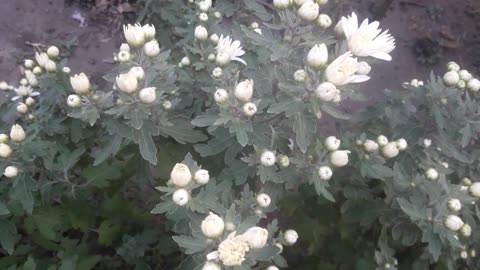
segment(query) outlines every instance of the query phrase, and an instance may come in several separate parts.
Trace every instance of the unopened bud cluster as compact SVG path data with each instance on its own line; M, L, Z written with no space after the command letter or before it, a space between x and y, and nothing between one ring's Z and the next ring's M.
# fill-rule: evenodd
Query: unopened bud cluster
M467 70L461 68L457 63L453 62L449 62L447 65L447 72L443 76L443 81L445 85L450 87L459 89L461 90L466 89L473 92L476 92L480 90L480 80L473 77L471 73Z
M177 189L173 194L173 200L177 205L182 206L186 205L190 199L190 191L197 186L204 185L208 183L210 179L209 172L204 169L199 169L195 171L193 176L188 166L182 163L177 163L172 170L170 174L170 183Z
M5 134L4 133L0 134L0 159L7 159L7 162L11 162L8 159L12 156L13 152L12 148L9 144L11 141L14 145L22 143L26 138L26 134L22 126L18 124L14 124L11 128L9 135ZM20 173L20 169L14 165L10 165L5 168L3 175L8 178L14 178Z

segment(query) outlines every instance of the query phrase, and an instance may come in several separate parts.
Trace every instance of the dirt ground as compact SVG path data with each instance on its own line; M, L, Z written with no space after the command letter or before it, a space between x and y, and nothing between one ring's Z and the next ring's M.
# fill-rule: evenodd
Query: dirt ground
M474 0L347 0L337 0L341 5L340 13L346 15L355 10L362 19L368 17L380 20L382 29L390 29L390 33L397 39L397 47L393 54L393 62L377 62L371 74L372 79L361 86L365 92L373 98L380 98L379 91L385 88L399 88L402 82L411 80L413 78L426 79L432 69L440 75L444 70L444 64L450 60L456 61L464 67L480 75L480 0ZM84 71L101 82L100 75L111 68L112 53L121 42L120 35L112 33L120 27L119 15L108 21L108 19L98 20L98 16L92 16L92 11L77 4L87 0L76 0L66 5L65 0L3 0L0 14L0 80L9 79L13 84L20 75L17 59L23 51L28 51L32 49L27 43L53 44L60 45L76 39L77 48L73 52L69 65L74 73ZM86 18L82 24L75 16ZM419 59L432 63L427 64L419 63Z

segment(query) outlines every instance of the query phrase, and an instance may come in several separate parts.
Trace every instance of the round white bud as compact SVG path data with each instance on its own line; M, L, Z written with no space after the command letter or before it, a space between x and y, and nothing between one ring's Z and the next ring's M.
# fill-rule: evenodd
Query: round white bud
M328 50L325 44L321 43L323 44L318 44L311 48L307 55L307 64L312 68L318 69L326 65L328 61Z
M184 66L189 66L191 64L190 59L186 56L182 58L180 63Z
M275 266L272 265L268 267L267 266L266 270L279 270L279 268Z
M285 155L280 155L278 158L278 163L280 167L284 168L289 166L290 162L289 157Z
M454 215L448 215L445 221L445 225L449 230L456 231L460 230L464 224L464 222L458 216Z
M38 75L42 74L43 71L41 67L37 66L35 67L34 67L32 71L34 75Z
M295 81L300 83L304 82L307 76L307 74L305 70L301 69L300 69L296 71L295 71L294 75L294 79Z
M198 3L198 8L199 6L200 11L204 12L208 12L212 5L212 0L203 0Z
M457 85L460 79L458 72L454 71L449 71L445 73L443 77L443 81L445 85L450 86L452 87Z
M262 193L257 195L256 200L259 206L265 208L269 207L271 203L271 199L269 195L264 193Z
M122 92L129 94L133 93L137 90L138 86L138 82L137 78L133 75L129 73L124 73L126 74L121 74L116 77L116 85L118 89Z
M179 189L174 192L172 197L175 204L182 206L186 205L190 199L190 196L187 190L183 189Z
M8 90L9 86L7 82L3 81L1 81L0 84L0 90L4 91Z
M339 146L340 148L341 141L334 136L330 136L325 139L325 146L327 150L331 152L332 151L338 150Z
M224 52L219 52L216 56L216 63L220 66L224 66L230 62L231 61L231 57L228 53Z
M299 17L307 21L313 21L318 18L319 12L319 5L316 3L312 1L308 1L304 3L303 3L301 7L298 9L298 13Z
M170 101L166 100L167 101L163 101L161 105L164 110L168 110L167 111L172 109L172 103Z
M56 63L54 61L50 60L49 59L45 65L45 69L48 70L46 71L52 73L56 72Z
M295 244L297 242L298 238L299 237L297 232L294 230L290 229L286 231L285 230L283 237L284 240L286 244L291 245Z
M203 265L202 270L222 270L220 265L212 261L208 261Z
M133 67L129 70L128 74L129 73L133 75L138 79L136 80L143 80L145 77L145 73L142 67L138 66L139 67Z
M385 146L388 142L388 141L387 137L383 135L379 135L376 140L377 144L380 146Z
M479 80L475 78L472 79L467 82L467 86L466 86L469 91L476 92L480 90L480 80Z
M425 171L425 175L427 179L432 180L437 180L439 178L439 174L438 173L435 169L431 168L429 168Z
M126 43L122 43L119 49L119 51L125 51L130 52L130 46Z
M333 174L332 169L328 166L321 166L318 170L318 174L321 180L326 180L324 181L330 180Z
M220 78L223 74L223 72L222 68L218 67L216 67L212 72L212 76L215 78Z
M283 10L289 7L291 3L291 0L273 0L273 4L275 8L279 10Z
M31 97L27 97L26 102L25 100L25 104L28 106L31 106L35 104L35 99Z
M221 217L211 212L210 212L208 216L202 221L201 226L202 233L207 237L210 238L216 238L222 235L224 231L225 227L225 223Z
M148 88L144 88L139 91L139 98L143 103L150 104L156 101L156 87L146 87Z
M6 134L2 133L1 135L0 133L0 144L4 144L8 142L9 140L9 136Z
M472 184L471 184L469 188L469 192L471 196L478 198L480 198L480 182L476 182Z
M26 69L30 69L34 68L35 64L35 62L33 60L29 59L25 59L24 62L24 66Z
M217 34L213 34L210 36L210 40L214 45L218 44L219 40L219 36Z
M9 157L10 155L11 157L12 152L13 152L10 146L6 144L2 143L0 143L0 157L5 158Z
M44 67L48 61L49 59L49 58L47 54L42 52L42 53L37 52L35 55L35 60L36 58L37 63L40 67Z
M160 47L157 41L155 40L151 40L144 45L144 52L147 56L152 58L157 56L160 52Z
M70 82L73 89L75 93L79 95L83 95L89 92L90 88L90 83L88 78L84 73L80 73L70 77Z
M408 146L408 145L407 141L403 138L399 139L396 142L397 149L400 151L405 151Z
M253 103L252 102L248 102L244 104L242 108L243 109L243 113L248 117L250 117L256 114L257 110L257 106Z
M261 154L260 161L262 165L266 167L270 167L274 165L276 161L276 157L274 152L267 150Z
M205 13L200 13L198 17L200 21L206 22L207 20L208 22L208 15Z
M472 185L472 181L467 177L463 177L465 178L462 178L462 183L467 186L468 186Z
M47 55L51 58L57 58L59 56L60 52L58 47L54 46L50 46L47 50Z
M241 240L245 241L251 249L257 249L262 248L266 245L268 238L268 230L265 229L260 227L250 227L246 232L239 236Z
M10 139L14 142L22 142L24 139L25 141L26 135L24 129L18 124L14 124L11 128L10 135Z
M322 82L315 90L315 96L321 100L325 102L330 102L334 101L337 96L338 96L339 92L335 85L329 82Z
M208 37L208 33L207 29L203 26L202 25L198 25L195 29L194 33L195 37L196 40L201 41L205 41Z
M329 160L331 164L337 167L342 167L348 164L349 161L348 154L351 152L347 150L337 150L335 151L330 153Z
M462 207L460 200L452 198L448 200L448 207L451 211L456 212L460 211Z
M214 94L214 98L217 104L221 104L225 103L228 99L229 95L227 91L224 89L217 89L215 93Z
M81 104L81 100L80 96L79 96L75 94L72 94L67 97L67 104L69 107L76 108L80 106Z
M25 86L29 85L28 84L28 80L26 78L22 78L20 81L20 85Z
M395 142L389 142L381 148L381 152L384 157L387 158L387 159L396 157L399 153L399 151Z
M17 176L19 172L19 169L15 166L9 166L5 168L4 175L8 178L12 178Z
M331 18L326 14L320 14L317 19L317 24L320 28L325 29L329 28L331 26L332 22Z
M22 114L24 114L28 113L28 107L25 103L21 102L17 105L16 109L17 111L18 112Z
M367 139L363 144L364 149L365 151L370 153L375 152L378 150L379 146L375 141Z
M472 77L471 73L466 70L460 70L458 73L458 74L460 78L460 80L467 81L468 81L473 78Z
M216 58L215 54L209 54L207 58L209 60L207 61L213 62L217 59Z
M208 183L210 179L209 173L208 170L202 169L198 170L194 173L194 181L199 184L202 185L204 185Z
M452 62L447 63L447 68L449 71L453 71L457 72L460 71L460 67L456 62L450 61Z
M234 94L236 98L242 102L246 102L250 100L252 98L253 92L253 88L254 84L253 80L249 79L248 79L241 82L235 87Z
M182 163L177 163L172 170L170 176L171 180L175 186L180 187L184 187L188 185L192 178L192 176L188 166Z
M117 56L118 61L122 63L126 63L130 61L131 60L131 56L130 52L126 51L120 51Z
M466 87L466 82L462 80L461 80L457 83L456 87L459 89L465 89Z
M215 12L214 13L214 17L218 19L222 18L221 17L221 13L217 11Z
M359 65L358 69L356 73L356 74L361 75L367 75L369 74L371 70L371 66L366 62L364 61L362 61L358 63Z

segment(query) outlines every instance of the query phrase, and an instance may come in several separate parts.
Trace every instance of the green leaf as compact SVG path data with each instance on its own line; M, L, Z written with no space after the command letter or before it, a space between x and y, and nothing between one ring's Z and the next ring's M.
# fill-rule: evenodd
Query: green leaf
M16 227L14 223L8 220L4 219L0 219L0 243L3 249L7 251L8 254L12 255L14 251L14 246L16 241L17 235L17 231Z
M117 221L111 220L106 220L101 223L99 228L98 229L98 243L102 245L107 246L111 244L120 234L121 232L121 228Z
M49 240L56 240L57 238L58 232L62 224L62 212L57 208L48 208L38 211L36 209L32 216L39 231L42 236Z
M207 127L213 125L218 118L219 118L218 114L206 114L198 116L196 118L191 121L191 122L194 126L201 127Z
M201 251L205 249L208 245L207 241L204 239L198 239L190 237L184 236L172 236L173 240L181 247L185 249L185 254L193 254Z
M264 248L250 250L248 253L248 257L251 258L256 261L267 261L279 253L280 249L278 247L274 246L265 246L267 247L262 247Z
M24 264L22 270L35 270L36 268L36 264L34 259L32 258L34 257L29 256L27 260Z
M338 119L347 120L351 118L351 115L339 110L332 106L327 104L325 104L321 106L321 109L333 117Z
M0 216L5 215L11 214L10 213L10 212L6 204L1 201L0 202Z
M104 147L99 149L96 153L95 161L94 162L94 166L96 166L104 161L109 157L112 155L114 155L118 152L123 141L123 138L119 135L114 135L113 138L110 138L107 143Z
M424 208L420 208L414 205L405 199L403 198L397 198L397 202L398 202L402 210L413 220L422 220L426 219L427 215L425 211L421 211L420 209L424 210L422 209Z
M172 201L168 201L166 202L162 202L157 204L153 210L150 212L153 214L161 214L166 212L176 207L176 204Z
M122 166L120 163L108 162L104 162L99 165L95 166L90 166L86 168L82 171L82 176L93 186L101 188L107 187L111 184L106 180L112 180L120 178L122 175Z
M13 184L10 195L13 200L17 200L21 202L23 207L26 212L31 214L33 210L34 200L32 192L36 189L36 184L34 180L29 176L23 173L21 176L15 178Z
M99 263L102 258L101 256L96 255L94 256L88 256L80 258L77 263L76 270L89 270L94 269L95 265Z
M183 144L188 143L195 143L207 140L209 138L199 130L195 130L191 125L185 122L179 121L175 121L172 126L160 126L159 128L160 132L167 135L171 137L178 142Z
M140 152L143 158L151 163L151 164L156 165L157 163L157 149L154 142L150 132L148 132L146 128L144 128L135 133L139 135L135 138L139 146Z
M302 153L306 153L312 139L316 131L316 124L314 120L310 117L309 117L304 113L298 112L294 119L293 129L296 134L296 141Z

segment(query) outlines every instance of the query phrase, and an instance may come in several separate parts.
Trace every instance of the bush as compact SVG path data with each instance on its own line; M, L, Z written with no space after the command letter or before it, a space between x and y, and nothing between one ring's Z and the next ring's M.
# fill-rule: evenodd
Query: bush
M432 74L425 84L417 79L394 90L385 90L383 100L350 115L340 106L349 99L368 103L368 99L356 86L375 75L375 61L391 61L390 53L395 47L395 40L376 23L359 22L355 13L339 19L335 27L326 12L331 5L321 1L273 0L217 1L214 5L208 0L183 5L170 1L143 1L145 10L139 17L155 24L124 25L125 42L115 54L116 67L104 77L107 86L96 86L84 72L73 75L56 46L35 53L35 60L25 60L24 77L16 88L3 81L0 86L10 98L0 106L3 119L0 149L2 177L0 184L0 219L1 269L276 269L280 268L303 269L478 269L476 258L480 184L470 180L478 177L479 81L452 61L447 66L448 72L441 78Z

